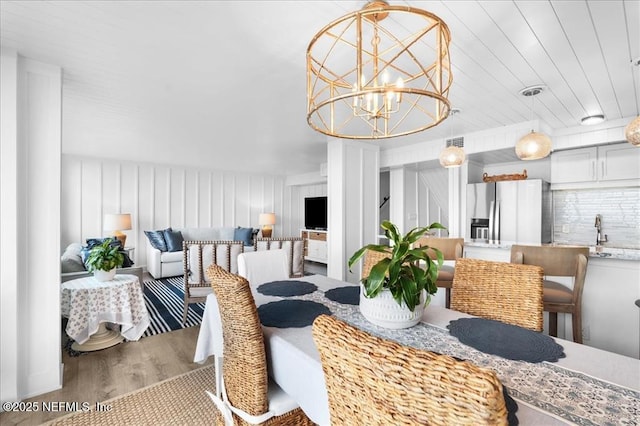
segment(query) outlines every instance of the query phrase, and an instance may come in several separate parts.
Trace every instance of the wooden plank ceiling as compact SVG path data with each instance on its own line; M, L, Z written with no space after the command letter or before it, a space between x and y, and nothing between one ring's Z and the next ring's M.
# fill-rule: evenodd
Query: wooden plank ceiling
M317 170L326 159L326 137L311 130L306 123L305 55L308 42L320 28L343 14L361 8L364 1L44 1L5 1L0 2L0 43L24 56L64 68L63 151L67 153L263 173L294 174ZM390 3L422 8L438 15L449 25L452 34L451 55L454 83L449 96L453 106L463 111L456 116L455 135L514 124L538 118L555 130L578 126L582 117L602 113L610 120L630 119L640 114L640 68L631 64L640 57L640 2L636 0L458 1L394 1ZM444 145L443 139L450 137L452 130L446 123L415 136L379 142L385 148L420 141ZM518 93L525 87L542 84L546 89L532 101Z

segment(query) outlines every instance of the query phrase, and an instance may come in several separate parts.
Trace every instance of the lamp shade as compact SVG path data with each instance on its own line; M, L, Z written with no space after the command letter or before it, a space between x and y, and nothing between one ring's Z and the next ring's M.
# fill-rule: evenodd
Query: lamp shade
M276 224L276 217L275 213L261 213L259 217L259 224L262 225L272 225Z
M637 147L640 147L640 116L638 116L626 126L625 131L625 136L627 141Z
M522 137L517 143L515 148L516 154L521 160L535 160L544 158L550 154L551 150L551 140L545 134L532 131L530 133Z
M104 220L103 229L106 231L117 231L128 230L132 229L131 222L131 214L107 214L104 216Z
M439 156L439 160L441 165L446 168L457 167L461 166L465 160L465 154L463 149L457 146L451 145L442 150Z
M122 247L125 247L126 239L126 235L120 231L125 230L132 230L131 221L131 214L106 214L104 217L103 229L109 232L113 232L113 234L121 243Z

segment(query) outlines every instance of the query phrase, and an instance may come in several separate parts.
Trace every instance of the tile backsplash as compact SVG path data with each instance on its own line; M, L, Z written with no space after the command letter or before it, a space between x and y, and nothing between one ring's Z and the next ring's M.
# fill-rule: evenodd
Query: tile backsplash
M612 188L553 191L554 228L553 237L555 243L588 245L592 246L596 244L596 233L595 222L597 213L602 216L601 227L602 238L606 233L608 242L601 244L608 247L640 249L640 188L635 186L630 188Z

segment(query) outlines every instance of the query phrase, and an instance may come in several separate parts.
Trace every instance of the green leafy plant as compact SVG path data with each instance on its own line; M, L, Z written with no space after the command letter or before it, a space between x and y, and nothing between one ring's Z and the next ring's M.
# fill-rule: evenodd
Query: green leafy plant
M384 221L381 226L385 231L385 235L391 243L391 247L385 245L371 244L363 247L354 253L348 262L349 269L370 250L378 252L388 253L389 257L384 258L372 267L369 276L362 279L366 297L371 298L375 297L384 289L389 289L397 303L401 305L403 301L412 312L420 303L421 292L426 289L427 295L425 303L429 303L431 296L437 292L436 283L439 269L443 266L443 254L437 248L431 248L427 245L413 248L413 244L429 231L437 229L446 229L442 224L435 222L426 227L414 228L405 235L401 234L396 226L389 221ZM434 260L428 255L427 250L432 250L435 255Z
M114 240L110 238L107 238L99 245L92 248L87 259L86 264L87 269L89 272L93 272L97 270L109 271L117 267L121 267L124 261L124 257L120 251L120 245L112 245Z

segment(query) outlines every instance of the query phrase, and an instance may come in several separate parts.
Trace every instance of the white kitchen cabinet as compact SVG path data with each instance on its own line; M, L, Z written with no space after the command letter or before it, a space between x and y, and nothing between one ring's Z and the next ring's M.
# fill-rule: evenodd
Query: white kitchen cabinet
M621 144L609 145L598 147L598 179L604 181L635 179L640 179L640 149L628 143Z
M635 186L640 185L640 150L632 145L627 143L616 144L554 152L551 157L551 189L568 189L623 186Z
M562 183L587 182L596 181L596 174L595 167L597 160L597 147L578 149L556 152L551 155L551 184Z
M608 258L589 257L582 301L582 320L584 344L635 358L640 357L640 309L633 303L640 298L640 261L623 260ZM570 314L558 314L559 319L564 316L566 336L571 336L571 323ZM561 332L561 326L559 322L559 336Z

